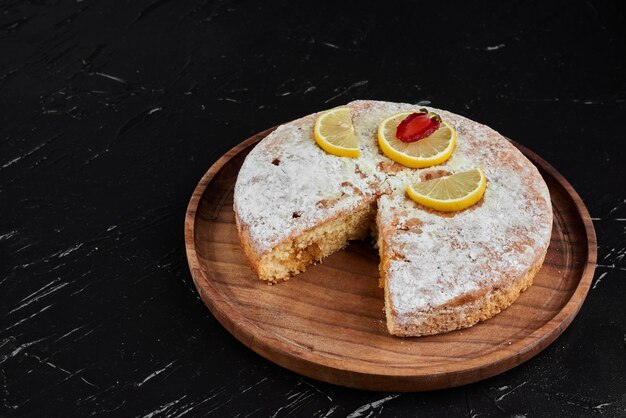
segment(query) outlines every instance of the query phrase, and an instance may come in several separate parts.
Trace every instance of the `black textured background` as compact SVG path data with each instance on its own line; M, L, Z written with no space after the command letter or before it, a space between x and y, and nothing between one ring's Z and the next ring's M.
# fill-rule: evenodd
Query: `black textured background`
M93 1L0 1L0 416L179 416L183 415L360 417L387 416L626 416L626 197L624 127L626 108L626 16L623 4L596 0L547 2L530 1L478 2L464 6L450 2L243 2L179 0ZM432 393L398 394L351 390L302 378L267 361L244 347L221 327L199 300L188 272L184 251L183 223L186 204L199 178L221 154L256 131L357 98L430 103L487 124L542 155L571 181L589 207L599 238L599 264L589 297L571 327L544 352L515 369L481 383Z

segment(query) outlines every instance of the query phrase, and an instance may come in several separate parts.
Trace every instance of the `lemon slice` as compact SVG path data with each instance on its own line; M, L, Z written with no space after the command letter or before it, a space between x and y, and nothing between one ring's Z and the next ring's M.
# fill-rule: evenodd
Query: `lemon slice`
M475 168L471 170L418 183L414 185L409 185L406 191L410 198L416 202L433 209L447 212L463 210L477 203L483 197L486 187L486 176L481 168Z
M412 168L424 168L443 163L449 159L456 144L456 132L453 126L444 121L435 132L423 139L413 142L407 143L400 140L396 137L397 126L408 116L414 112L403 112L392 116L384 120L379 124L378 131L378 140L380 148L386 156L403 165Z
M321 114L317 119L314 126L314 136L317 143L322 149L328 153L338 156L355 158L360 155L357 140L352 123L350 109L347 107L337 107Z

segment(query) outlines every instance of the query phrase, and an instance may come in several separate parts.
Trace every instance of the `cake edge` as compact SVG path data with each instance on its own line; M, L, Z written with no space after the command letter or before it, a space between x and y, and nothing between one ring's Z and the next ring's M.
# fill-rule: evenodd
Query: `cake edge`
M384 290L385 310L387 321L387 328L390 334L401 337L414 337L438 334L471 327L479 322L492 318L513 304L521 294L532 286L534 278L543 265L549 245L543 249L541 255L526 272L515 280L495 290L491 290L468 303L457 306L443 306L434 308L427 312L412 312L400 323L395 311L391 308L388 288L384 282L386 278L386 271L380 276Z

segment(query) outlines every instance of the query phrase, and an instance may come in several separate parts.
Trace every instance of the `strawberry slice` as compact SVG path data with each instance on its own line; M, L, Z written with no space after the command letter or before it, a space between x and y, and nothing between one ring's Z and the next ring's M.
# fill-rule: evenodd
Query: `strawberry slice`
M441 120L438 115L432 114L429 115L426 111L422 111L409 114L398 126L396 132L396 137L401 141L407 143L412 143L427 137L436 131L441 126Z

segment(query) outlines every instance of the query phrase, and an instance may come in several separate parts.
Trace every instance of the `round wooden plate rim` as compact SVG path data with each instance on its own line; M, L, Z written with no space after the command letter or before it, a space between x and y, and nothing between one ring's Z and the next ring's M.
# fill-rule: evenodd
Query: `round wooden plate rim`
M224 298L208 278L200 266L195 245L195 221L198 205L212 179L232 158L264 138L277 127L272 127L251 137L232 148L214 163L201 179L194 191L187 208L185 220L185 241L187 258L194 283L206 305L219 322L235 337L258 354L284 367L313 378L354 387L362 387L359 377L372 382L372 388L378 390L387 387L391 390L429 390L455 386L473 381L457 381L458 370L449 370L439 364L427 367L410 368L404 363L396 371L388 365L377 367L374 363L359 367L352 364L350 369L342 368L343 360L327 353L323 355L317 350L314 354L309 348L287 338L260 327L248 320ZM597 253L596 235L588 211L577 192L561 174L543 159L527 148L511 140L520 151L554 178L566 191L583 222L587 239L587 260L576 289L559 312L529 335L508 345L481 356L481 363L474 367L463 368L463 373L481 370L488 364L488 372L483 371L481 379L495 375L518 365L540 352L552 342L566 329L578 312L590 287L594 273ZM418 379L426 377L433 379L429 385L421 385ZM324 378L332 375L332 379ZM396 384L390 382L392 378Z

